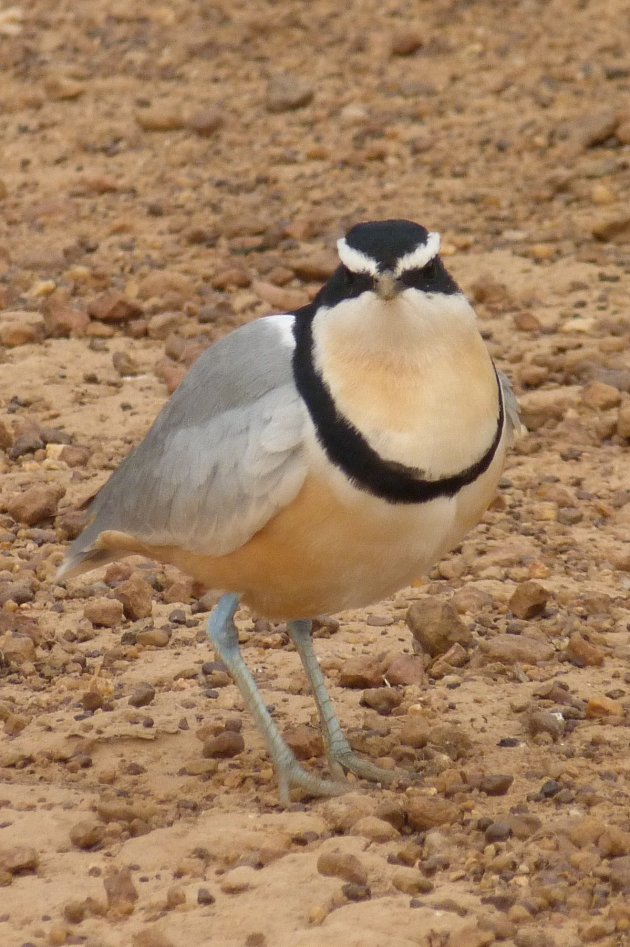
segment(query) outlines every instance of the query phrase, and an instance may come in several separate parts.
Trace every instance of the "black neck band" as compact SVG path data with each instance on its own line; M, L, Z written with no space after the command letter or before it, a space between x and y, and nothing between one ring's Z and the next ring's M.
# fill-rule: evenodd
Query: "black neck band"
M320 442L330 461L345 473L356 487L392 503L422 503L441 497L453 497L464 487L472 483L489 468L500 443L504 426L504 406L500 383L497 376L498 400L498 415L496 432L491 444L478 461L459 473L434 480L424 479L422 470L384 459L373 449L353 424L338 411L330 390L315 367L313 349L312 320L316 310L315 305L311 304L295 313L294 332L296 344L293 360L294 379L299 392L306 404Z

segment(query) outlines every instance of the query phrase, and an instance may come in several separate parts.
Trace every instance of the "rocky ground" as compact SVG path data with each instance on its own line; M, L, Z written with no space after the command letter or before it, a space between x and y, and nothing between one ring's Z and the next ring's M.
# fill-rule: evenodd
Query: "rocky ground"
M628 286L630 267L630 75L627 0L436 0L430 2L189 2L5 0L0 4L0 648L3 664L0 685L0 941L4 947L27 945L279 947L436 947L621 945L630 943L630 607L630 384ZM446 262L475 303L491 353L516 384L529 432L512 451L500 494L482 524L427 578L370 611L345 614L318 627L316 648L355 748L386 766L401 765L420 776L411 787L382 791L357 783L349 796L279 809L270 765L241 700L205 640L204 623L213 600L172 570L134 559L57 587L51 580L82 515L76 507L96 490L142 433L201 350L231 328L261 314L294 308L309 298L334 265L333 242L352 221L408 216L442 232ZM312 701L283 627L258 622L239 612L243 650L281 726L309 767L324 768Z

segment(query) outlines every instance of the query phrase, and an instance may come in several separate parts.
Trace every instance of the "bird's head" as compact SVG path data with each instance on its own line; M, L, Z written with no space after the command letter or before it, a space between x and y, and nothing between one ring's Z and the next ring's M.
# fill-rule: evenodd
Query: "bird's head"
M389 302L411 290L428 295L451 295L461 292L439 258L440 239L439 234L427 231L423 226L406 220L386 220L356 224L337 244L341 264L329 282L326 294L332 302L356 297L366 292L372 293L383 302Z

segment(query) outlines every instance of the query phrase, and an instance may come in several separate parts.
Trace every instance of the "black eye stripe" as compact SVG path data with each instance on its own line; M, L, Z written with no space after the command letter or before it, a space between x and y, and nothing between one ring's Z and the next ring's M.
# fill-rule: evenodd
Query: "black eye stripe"
M439 257L435 257L425 267L406 270L398 277L405 286L418 289L424 292L451 294L459 293L460 289L450 275Z

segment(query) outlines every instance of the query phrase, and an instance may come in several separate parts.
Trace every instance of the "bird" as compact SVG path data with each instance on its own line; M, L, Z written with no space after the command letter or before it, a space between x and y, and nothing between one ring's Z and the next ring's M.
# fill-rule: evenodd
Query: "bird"
M306 796L332 796L348 789L347 773L384 785L393 782L393 774L354 753L336 715L312 643L312 619L380 602L415 581L458 543L479 520L495 496L513 434L519 429L518 406L506 377L497 371L479 330L474 310L441 259L439 234L407 219L358 222L337 243L339 265L310 302L293 312L254 319L210 346L192 367L137 447L127 456L92 500L87 525L70 547L56 577L61 581L132 553L173 565L221 595L208 619L208 636L262 733L275 770L280 803L287 806L296 790ZM241 654L234 617L241 604L270 621L284 621L306 673L318 711L331 778L320 777L301 765L283 738Z

